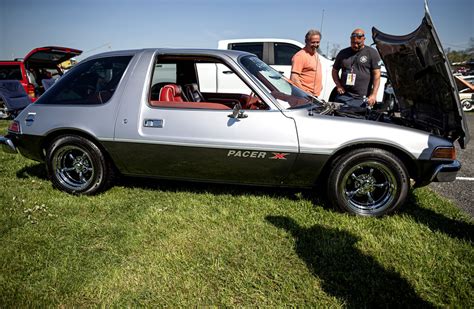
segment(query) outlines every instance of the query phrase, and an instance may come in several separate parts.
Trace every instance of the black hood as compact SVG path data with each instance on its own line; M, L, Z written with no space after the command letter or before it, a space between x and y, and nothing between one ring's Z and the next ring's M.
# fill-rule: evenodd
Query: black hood
M469 134L465 116L462 109L454 77L451 72L450 64L444 52L432 22L428 9L425 3L425 15L420 26L412 33L401 36L396 36L383 33L376 28L372 28L373 39L384 63L400 107L400 116L411 123L416 127L426 130L454 141L458 140L461 147L465 148L469 140Z

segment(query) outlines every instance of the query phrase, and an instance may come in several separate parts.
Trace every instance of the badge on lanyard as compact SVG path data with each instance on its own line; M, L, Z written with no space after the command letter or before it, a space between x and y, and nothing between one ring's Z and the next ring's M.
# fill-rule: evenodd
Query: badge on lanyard
M350 72L347 73L346 81L346 85L349 86L354 86L356 81L356 75L354 72L353 74L354 70L353 68L356 61L357 63L358 57L353 57L352 60L351 64L351 68ZM356 55L358 55L357 53Z
M354 86L355 84L356 78L356 74L354 73L348 73L347 76L346 81L346 85L350 86Z

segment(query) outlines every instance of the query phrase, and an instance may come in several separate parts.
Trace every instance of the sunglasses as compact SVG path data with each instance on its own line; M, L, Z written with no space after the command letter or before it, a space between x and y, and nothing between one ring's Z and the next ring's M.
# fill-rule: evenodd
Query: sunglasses
M352 33L350 37L353 38L362 38L366 35L359 33Z

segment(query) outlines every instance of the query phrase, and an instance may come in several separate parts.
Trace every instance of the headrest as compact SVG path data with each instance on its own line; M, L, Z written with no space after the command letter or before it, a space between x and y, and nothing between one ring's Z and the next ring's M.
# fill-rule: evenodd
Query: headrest
M198 85L196 83L192 83L187 85L191 90L195 91L199 91Z
M182 90L181 86L174 84L170 84L166 85L162 88L168 88L172 89L173 95L176 96L181 96L182 94Z

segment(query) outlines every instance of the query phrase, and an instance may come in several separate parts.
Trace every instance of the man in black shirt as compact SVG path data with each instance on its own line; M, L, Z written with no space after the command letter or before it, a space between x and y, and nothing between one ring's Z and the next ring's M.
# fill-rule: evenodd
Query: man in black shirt
M337 95L335 99L336 102L344 103L351 106L359 107L364 105L364 99L369 106L373 106L376 102L376 97L380 82L380 74L381 60L376 50L368 46L365 46L365 32L361 29L355 29L350 36L351 42L351 46L340 51L336 57L333 67L332 76L337 88ZM342 70L340 79L339 77L339 70Z

